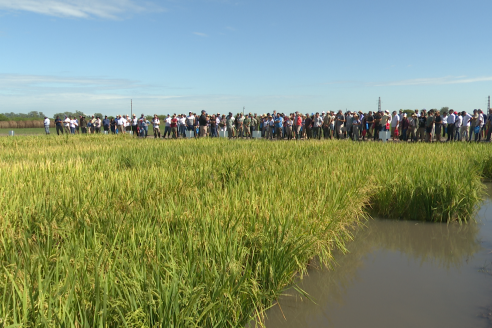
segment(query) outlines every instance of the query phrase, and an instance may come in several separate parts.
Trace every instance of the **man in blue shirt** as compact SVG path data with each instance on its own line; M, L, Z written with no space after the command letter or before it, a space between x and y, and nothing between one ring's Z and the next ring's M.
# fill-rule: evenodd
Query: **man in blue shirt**
M277 117L275 119L276 135L278 140L280 140L282 137L283 123L283 119L280 114L281 113L277 113Z
M63 130L62 121L59 117L58 115L55 120L56 129L57 135L59 135L61 131L61 134L63 134Z
M102 122L104 131L108 131L109 134L110 122L107 116L106 115Z

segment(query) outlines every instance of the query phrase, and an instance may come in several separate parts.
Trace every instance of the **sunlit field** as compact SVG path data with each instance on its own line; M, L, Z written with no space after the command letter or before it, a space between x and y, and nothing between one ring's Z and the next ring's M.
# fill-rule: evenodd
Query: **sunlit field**
M260 320L264 312L296 276L304 274L309 260L318 255L322 264L330 265L332 251L343 248L354 228L372 216L465 224L474 214L483 196L482 177L492 177L492 148L487 144L391 144L338 141L269 142L262 140L156 140L107 135L0 138L0 256L2 267L0 278L0 325L69 327L242 327L254 318Z

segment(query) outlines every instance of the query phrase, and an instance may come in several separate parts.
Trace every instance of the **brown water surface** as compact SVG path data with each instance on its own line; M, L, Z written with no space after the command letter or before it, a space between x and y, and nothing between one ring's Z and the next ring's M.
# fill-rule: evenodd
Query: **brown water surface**
M452 224L441 224L388 220L371 220L364 229L357 231L353 242L348 244L349 254L336 254L337 265L333 270L323 269L313 269L298 285L311 296L312 302L290 288L276 305L267 312L266 328L313 327L448 327L492 327L492 200L488 199L481 208L475 222L464 225ZM492 196L492 185L488 185L488 193Z

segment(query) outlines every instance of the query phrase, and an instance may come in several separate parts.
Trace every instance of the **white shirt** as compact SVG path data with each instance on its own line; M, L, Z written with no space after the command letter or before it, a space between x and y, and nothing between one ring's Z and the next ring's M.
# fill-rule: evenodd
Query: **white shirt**
M480 127L483 127L484 125L484 119L483 114L480 113L479 116L479 118L478 118L480 122Z
M447 124L448 122L448 116L444 117L443 115L442 120L442 124ZM455 122L457 118L456 116L455 120Z
M450 114L447 118L447 124L454 124L455 122L456 117L455 116L454 114Z
M125 118L124 124L125 123L124 125L125 127L130 126L130 122L131 122L130 118Z
M71 128L76 128L74 127L78 126L77 121L75 120L69 120L69 123Z
M470 125L470 120L472 117L470 114L466 113L466 114L463 118L463 126L465 126L469 127Z
M123 126L125 122L125 119L123 118L118 118L117 121L117 125L119 126Z
M135 116L132 120L132 126L137 126L138 124L138 120Z
M395 128L398 124L398 123L400 120L400 118L398 114L397 114L393 116L391 122L391 127Z
M171 119L172 121L171 117L167 117L165 120L165 125L166 127L170 127L171 123Z
M51 125L50 124L50 122L49 118L46 118L44 121L44 125L47 126Z
M186 125L186 119L185 117L181 117L178 119L179 125Z
M187 125L194 125L195 119L194 115L191 115L187 117Z
M152 122L153 123L153 127L155 128L159 128L160 120L158 118L154 118Z
M65 127L69 127L71 122L72 121L68 118L67 117L64 121Z
M457 115L455 119L455 126L456 128L460 128L462 124L462 120L463 120L461 116Z

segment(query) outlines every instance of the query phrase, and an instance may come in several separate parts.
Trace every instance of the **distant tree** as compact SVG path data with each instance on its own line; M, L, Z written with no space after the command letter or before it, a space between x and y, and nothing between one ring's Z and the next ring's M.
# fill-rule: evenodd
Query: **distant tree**
M100 113L94 113L94 115L93 113L94 117L98 117L102 119L103 118L105 117Z
M9 119L6 115L2 114L0 114L0 121L9 121Z
M450 112L449 111L449 107L442 107L440 110L440 112L441 114L446 113Z

